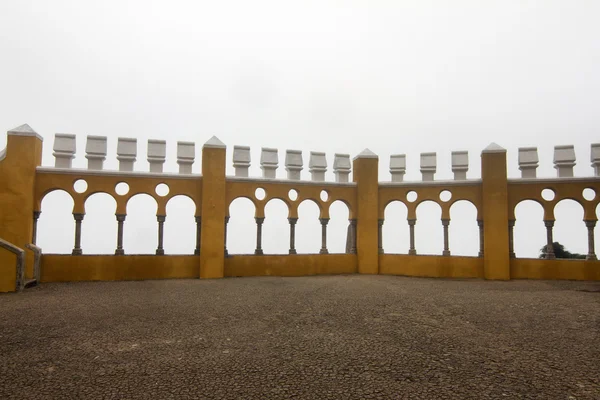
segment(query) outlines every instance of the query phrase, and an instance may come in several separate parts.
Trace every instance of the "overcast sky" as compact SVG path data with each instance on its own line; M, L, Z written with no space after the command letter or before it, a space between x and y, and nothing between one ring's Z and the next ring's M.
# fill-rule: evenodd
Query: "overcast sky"
M331 166L335 151L355 155L367 147L380 156L380 180L389 180L388 165L391 153L407 153L407 180L420 180L419 152L438 152L438 179L451 179L450 150L470 150L470 178L480 177L480 151L493 141L508 149L509 176L518 178L517 147L538 145L540 160L538 176L556 176L552 163L553 145L574 144L577 155L576 176L591 176L590 143L600 142L600 23L600 2L595 0L491 1L190 1L54 1L0 1L0 125L5 131L26 122L45 138L44 165L53 165L52 146L54 132L78 134L78 155L73 166L85 167L85 136L89 134L109 136L107 168L116 169L115 150L117 136L139 138L138 170L147 170L145 143L149 137L168 140L167 171L176 171L175 141L196 141L198 154L202 144L214 134L228 145L228 164L234 144L253 146L251 174L259 176L260 146L280 148L280 178L285 176L283 162L285 149L302 149L308 164L308 151L326 151ZM45 251L68 251L72 246L72 218L61 215L60 192L45 200L39 240ZM99 196L84 222L84 252L114 251L114 213ZM135 211L149 216L128 217L126 228L126 251L139 252L156 248L155 219L148 203L140 199ZM535 256L546 238L539 208L529 207L517 214L517 254ZM560 205L555 237L573 251L586 252L586 234L580 206ZM453 213L450 248L476 255L477 229L472 212L467 206ZM441 253L441 224L433 206L426 205L417 225L417 251ZM177 236L185 236L185 252L193 243L193 219L183 200L167 223L167 249L177 250ZM407 227L400 209L391 211L384 238L385 249L408 250ZM248 225L233 214L252 222L251 210L238 205L232 212L233 247L243 252L255 248ZM280 222L266 228L264 243L287 250L285 207L273 205L267 224L278 218ZM313 233L300 233L298 247L316 251ZM331 230L345 233L345 215L341 206ZM319 228L307 204L308 225L299 230ZM107 241L92 240L91 228L100 231ZM52 217L65 226L58 232L51 230ZM339 232L336 247L344 248ZM7 141L0 134L0 149ZM201 172L197 162L193 172Z

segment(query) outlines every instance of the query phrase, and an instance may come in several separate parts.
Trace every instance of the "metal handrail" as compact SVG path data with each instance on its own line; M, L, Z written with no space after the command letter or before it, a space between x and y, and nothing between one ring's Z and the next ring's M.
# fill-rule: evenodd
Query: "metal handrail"
M27 244L25 247L30 250L34 253L34 278L38 284L39 284L41 276L41 263L42 249L34 244Z
M24 250L16 246L11 243L0 238L0 248L3 248L11 252L17 256L16 269L16 290L19 291L23 290L24 286L25 260L25 254Z

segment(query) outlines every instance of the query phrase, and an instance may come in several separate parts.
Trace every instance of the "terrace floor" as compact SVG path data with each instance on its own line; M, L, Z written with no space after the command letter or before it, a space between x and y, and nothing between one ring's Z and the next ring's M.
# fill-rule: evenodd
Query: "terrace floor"
M600 399L600 283L552 281L508 281L454 280L352 275L292 278L233 278L217 280L185 280L43 284L19 294L0 294L0 399L159 399L163 398L254 399Z

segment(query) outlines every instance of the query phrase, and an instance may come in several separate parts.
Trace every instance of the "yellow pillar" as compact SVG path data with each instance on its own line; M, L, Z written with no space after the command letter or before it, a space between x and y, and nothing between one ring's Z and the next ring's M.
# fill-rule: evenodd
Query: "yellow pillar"
M378 156L369 150L366 149L353 159L353 179L357 184L357 204L356 217L357 221L356 232L356 238L358 262L358 272L362 274L379 274L379 269L378 260L379 256L378 251L378 190L379 186L378 181Z
M509 239L508 226L508 196L506 150L492 142L481 154L482 164L482 195L484 242L484 275L485 279L506 280L510 279Z
M0 151L0 237L24 250L26 244L32 243L34 200L34 191L36 167L41 165L42 153L42 139L32 128L25 124L8 132L7 145L5 151ZM14 255L0 248L0 292L15 291L16 275L16 260ZM30 252L26 252L27 256L26 265L26 277L32 277L33 258Z
M225 201L226 197L226 176L225 172L226 164L226 146L217 138L213 136L202 148L202 186L200 264L200 278L222 278L224 274L225 227L226 207Z

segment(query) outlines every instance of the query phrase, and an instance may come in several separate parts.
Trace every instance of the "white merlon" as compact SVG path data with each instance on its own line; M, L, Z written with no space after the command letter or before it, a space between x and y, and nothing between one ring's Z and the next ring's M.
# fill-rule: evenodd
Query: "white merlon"
M56 133L55 136L53 151L54 150L53 154L55 158L55 167L60 168L71 168L72 164L72 161L75 156L76 148L76 136L73 134L64 134Z
M468 151L451 151L451 158L452 170L454 174L454 180L467 180L467 173L469 165L468 158Z
M591 164L594 169L594 172L595 176L600 176L600 143L594 143L596 144L591 144Z
M506 153L506 149L493 142L485 148L482 152L483 153Z
M117 159L119 162L119 171L133 171L134 165L137 155L137 138L118 138L117 153Z
M349 154L341 154L335 153L334 158L333 170L335 175L336 182L341 183L345 183L349 182L349 176L351 169L351 165L350 158Z
M434 181L434 174L436 173L437 161L437 156L435 152L428 152L426 153L421 153L420 158L420 170L422 174L422 181Z
M362 158L367 158L378 159L378 156L368 148L365 148L364 150L355 157L354 156L354 160Z
M235 171L235 176L242 177L249 177L249 168L251 164L250 146L239 146L235 145L233 153L233 164Z
M215 136L214 136L206 142L203 146L203 148L221 148L225 149L226 147L226 145L219 139Z
M573 177L573 167L575 166L576 162L574 147L573 145L565 145L561 146L554 146L554 168L557 169L557 173L558 177Z
M536 147L524 147L518 149L518 158L519 168L521 171L522 178L536 178L536 170L539 163L538 152Z
M406 154L396 154L390 156L390 164L391 182L402 182L406 171Z
M177 162L179 166L179 174L192 174L192 166L194 162L195 158L195 143L193 142L177 141Z
M150 165L150 172L157 173L163 173L163 165L166 159L166 140L159 140L149 139L148 142L147 155L147 159Z
M261 157L260 161L263 172L263 178L276 179L276 171L278 167L278 150L275 148L267 148L263 147L261 151Z
M86 143L86 156L85 156L88 161L88 170L103 170L103 164L106 158L107 152L107 136L100 136L88 135Z
M288 174L288 179L293 180L301 180L301 172L303 168L303 162L302 151L298 150L287 150L286 153L285 162L286 170Z
M327 167L326 154L323 152L315 152L311 151L310 154L309 167L309 171L311 174L311 180L320 182L325 181L325 174Z

